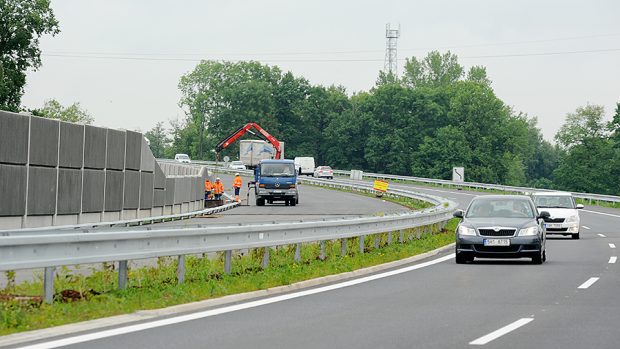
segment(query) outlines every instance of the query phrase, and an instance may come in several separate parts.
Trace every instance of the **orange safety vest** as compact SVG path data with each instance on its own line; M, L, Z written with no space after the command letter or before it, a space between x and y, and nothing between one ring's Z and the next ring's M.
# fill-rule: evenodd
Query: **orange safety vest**
M212 191L213 187L213 184L208 180L205 181L205 187L204 185L205 191Z
M222 194L224 192L224 188L222 182L215 182L213 186L214 195L215 194Z
M235 188L241 188L242 186L242 180L240 176L236 176L234 179L233 186Z

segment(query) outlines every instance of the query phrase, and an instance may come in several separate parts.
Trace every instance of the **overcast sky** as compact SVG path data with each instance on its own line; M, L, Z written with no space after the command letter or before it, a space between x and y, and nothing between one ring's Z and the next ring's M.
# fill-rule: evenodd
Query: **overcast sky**
M497 95L516 110L538 118L545 137L550 140L563 122L566 114L587 103L604 105L609 119L620 96L620 0L567 1L522 0L504 1L492 0L362 1L313 0L309 1L226 1L69 0L51 0L61 30L59 36L42 38L43 64L39 71L29 73L23 105L32 108L41 106L46 99L54 98L65 104L79 102L94 116L96 125L117 128L148 130L158 122L184 117L178 105L180 96L177 86L180 77L193 69L200 59L251 59L277 65L316 84L344 86L349 93L371 89L383 65L386 23L401 24L401 36L398 42L398 57L424 57L429 50L452 51L466 69L473 65L485 65ZM566 53L576 51L594 51L585 53Z

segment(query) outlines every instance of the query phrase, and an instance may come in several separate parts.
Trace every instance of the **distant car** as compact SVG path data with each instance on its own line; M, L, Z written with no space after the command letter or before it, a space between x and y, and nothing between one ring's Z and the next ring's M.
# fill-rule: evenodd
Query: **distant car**
M331 167L329 166L320 166L315 169L314 173L314 177L320 178L324 178L333 179L333 171Z
M549 212L543 211L539 212L533 202L528 196L520 195L494 195L490 196L480 196L473 199L465 212L461 210L454 213L455 217L462 219L456 230L456 263L461 264L473 261L475 257L490 258L513 258L530 257L533 264L542 264L546 259L546 232L543 220L550 216Z
M231 169L238 170L245 170L246 168L246 166L240 161L232 161L229 165L228 167Z
M175 161L182 163L191 163L191 161L190 157L186 154L176 154L175 157Z
M534 192L531 196L535 204L539 210L544 210L550 212L550 217L545 220L546 230L548 234L556 234L569 235L574 239L580 239L580 219L578 210L585 207L580 204L576 204L574 199L571 193L563 192Z

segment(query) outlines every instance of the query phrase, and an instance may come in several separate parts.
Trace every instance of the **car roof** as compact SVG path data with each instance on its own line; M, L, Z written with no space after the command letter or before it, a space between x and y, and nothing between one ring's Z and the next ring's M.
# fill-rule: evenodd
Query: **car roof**
M557 191L548 191L546 192L535 192L530 195L532 195L537 196L535 195L554 196L571 196L573 195L569 192Z
M486 195L482 196L478 196L473 199L474 200L493 200L506 199L510 199L531 200L528 196L524 195Z
M293 164L294 162L293 160L283 159L279 160L271 159L264 159L259 162L261 163L282 163Z

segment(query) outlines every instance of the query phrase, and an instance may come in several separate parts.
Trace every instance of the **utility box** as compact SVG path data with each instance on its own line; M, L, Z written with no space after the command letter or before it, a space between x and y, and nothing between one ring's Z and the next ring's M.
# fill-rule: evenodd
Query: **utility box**
M465 181L464 176L464 167L453 167L452 176L452 181L455 182L461 183Z
M361 181L363 178L363 171L359 170L351 170L350 175L350 179L353 180L357 180Z

